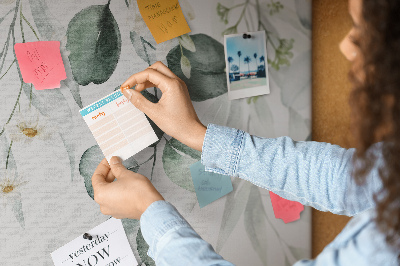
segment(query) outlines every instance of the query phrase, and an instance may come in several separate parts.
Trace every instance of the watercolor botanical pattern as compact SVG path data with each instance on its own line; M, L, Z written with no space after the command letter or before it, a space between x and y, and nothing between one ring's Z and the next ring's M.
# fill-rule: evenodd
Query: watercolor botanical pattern
M192 32L163 43L156 44L139 13L136 2L131 0L95 0L80 2L40 0L0 0L0 83L1 89L0 120L0 221L2 225L0 236L0 259L8 264L20 264L24 261L35 260L44 265L52 265L49 254L84 231L97 225L108 218L101 214L93 200L92 173L103 156L77 110L116 89L131 74L142 70L157 61L162 61L187 84L190 96L201 121L205 124L212 123L238 128L262 137L273 137L288 135L297 140L310 139L311 98L311 0L222 0L211 1L179 0L181 7ZM198 205L188 166L200 160L201 154L167 135L150 120L159 140L148 148L124 162L128 169L146 175L167 200L174 204L204 239L211 243L218 253L237 265L292 265L297 259L310 257L310 212L307 207L299 221L286 225L274 218L268 192L239 179L233 179L234 192L202 209ZM13 48L15 43L39 41L56 40L61 42L61 52L67 75L60 88L37 92L32 85L23 82ZM271 94L231 101L227 97L226 71L246 65L255 64L269 70ZM227 70L224 58L223 34L265 30L268 56L245 55L239 49L236 57L232 57ZM147 256L148 245L144 240L137 221L124 219L123 224L134 253L142 265L154 265L154 261ZM157 102L162 93L155 87L142 93L152 102ZM23 250L18 257L12 256L17 250Z

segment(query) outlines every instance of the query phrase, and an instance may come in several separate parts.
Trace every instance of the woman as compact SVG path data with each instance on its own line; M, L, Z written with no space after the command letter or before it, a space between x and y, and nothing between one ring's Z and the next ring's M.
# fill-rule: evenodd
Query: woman
M159 62L142 72L132 75L121 88L136 86L136 90L122 89L123 93L138 108L148 115L163 131L187 145L202 152L202 162L208 170L245 179L290 200L294 200L321 210L352 216L356 215L330 245L314 260L301 260L294 265L395 265L399 264L400 236L400 126L400 68L400 1L394 0L349 0L349 11L354 23L353 27L340 45L341 51L352 64L351 78L354 86L351 101L353 109L354 133L358 142L357 149L345 149L325 143L309 142L296 142L287 137L272 139L257 138L242 131L210 124L207 128L202 125L193 108L185 84L165 66ZM165 201L146 177L126 170L117 157L113 157L109 164L103 159L92 177L95 201L99 203L102 213L116 217L140 219L143 236L149 245L149 254L159 265L232 265L214 252L210 245L200 238L173 206ZM160 88L163 94L157 105L148 101L138 92L153 86Z

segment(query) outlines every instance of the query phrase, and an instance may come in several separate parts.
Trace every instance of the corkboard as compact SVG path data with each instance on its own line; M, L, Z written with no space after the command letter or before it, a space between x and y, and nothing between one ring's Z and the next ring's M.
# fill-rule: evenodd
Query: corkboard
M317 1L312 1L313 15L313 36L312 40L313 50L312 61L313 65L312 80L313 93L312 98L312 124L313 140L332 143L348 148L352 146L352 142L348 139L350 118L350 111L348 100L351 87L347 74L349 70L350 64L340 52L339 48L339 44L342 39L347 33L351 27L351 21L348 11L348 1L344 0L330 1L332 0L319 0ZM331 242L347 223L349 219L348 217L331 214L313 210L312 217L312 253L313 257L317 256L327 244Z

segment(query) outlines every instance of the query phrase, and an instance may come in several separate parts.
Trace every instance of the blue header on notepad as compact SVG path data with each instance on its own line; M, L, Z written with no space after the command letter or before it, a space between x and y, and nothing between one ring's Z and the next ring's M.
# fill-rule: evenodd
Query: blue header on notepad
M107 104L120 97L124 95L118 90L105 98L102 99L95 103L94 103L87 107L81 110L80 113L83 116L87 115L92 112Z

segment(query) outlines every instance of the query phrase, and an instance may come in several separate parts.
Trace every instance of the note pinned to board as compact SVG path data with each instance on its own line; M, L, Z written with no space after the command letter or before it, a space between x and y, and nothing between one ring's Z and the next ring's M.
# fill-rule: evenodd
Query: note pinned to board
M146 24L154 38L157 44L185 34L191 32L180 6L178 0L138 0L137 3L141 14Z
M205 168L200 161L190 166L191 174L196 193L200 208L201 208L220 198L233 191L233 188L231 180L229 176L219 174L205 171Z
M138 265L137 261L133 253L124 230L121 220L113 218L108 219L108 220L87 232L92 238L91 240L83 238L83 234L50 254L55 265L56 266L96 265Z
M37 91L38 90L60 88L60 81L66 79L66 74L60 51L60 41L36 41L38 42L16 43L14 47L16 55L23 79L25 83L32 83Z
M281 197L270 191L271 192L269 192L275 216L278 219L282 219L285 223L289 223L297 220L300 219L300 213L304 210L304 206L301 203L293 201L287 200Z
M94 103L84 108L79 111L92 133L108 162L113 155L125 160L157 141L159 140L144 113L138 109L118 90L106 96Z

